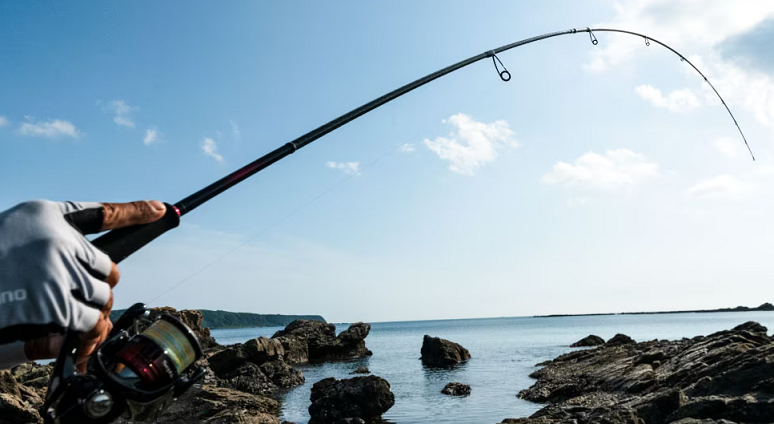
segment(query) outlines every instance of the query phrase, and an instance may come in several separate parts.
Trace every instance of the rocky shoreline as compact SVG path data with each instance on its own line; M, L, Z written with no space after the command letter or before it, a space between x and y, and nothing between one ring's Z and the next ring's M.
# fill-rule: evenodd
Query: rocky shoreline
M573 351L541 364L530 376L537 381L517 395L521 398L546 405L528 418L505 418L501 424L753 424L774 423L774 338L768 336L766 327L754 322L748 322L732 329L690 339L637 342L621 333L607 341L595 336L586 337L574 345L593 347ZM312 320L296 320L269 338L263 337L228 346L219 346L203 326L201 313L163 308L164 312L175 314L196 332L205 347L205 355L200 364L208 370L204 379L175 402L157 418L156 423L175 424L200 422L214 424L281 424L278 393L305 383L304 374L292 366L300 363L347 360L371 355L364 342L371 329L369 324L356 323L337 335L334 325ZM311 388L310 423L351 424L382 421L379 417L396 403L388 382L376 375L337 380L333 378L323 379ZM52 367L27 363L8 370L0 370L0 423L43 423L38 410L42 405ZM425 336L421 352L423 365L427 367L455 367L472 357L466 348L448 340ZM471 386L456 382L447 384L442 393L452 396L468 396L471 392ZM367 367L352 373L369 374ZM119 418L116 423L129 423Z
M768 336L766 327L754 322L748 322L729 330L677 341L657 340L638 343L619 337L617 344L608 342L599 347L571 352L543 364L530 376L538 380L535 384L519 393L518 397L547 405L528 418L506 419L501 423L517 424L753 424L774 422L774 339Z

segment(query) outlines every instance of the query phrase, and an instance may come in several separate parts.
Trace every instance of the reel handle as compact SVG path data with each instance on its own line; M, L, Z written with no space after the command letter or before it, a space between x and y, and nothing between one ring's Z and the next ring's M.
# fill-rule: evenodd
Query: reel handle
M169 230L179 226L180 218L179 210L171 204L165 203L166 209L165 215L160 219L152 223L132 226L113 230L103 235L92 241L93 246L94 245L109 255L113 262L118 263L158 237Z

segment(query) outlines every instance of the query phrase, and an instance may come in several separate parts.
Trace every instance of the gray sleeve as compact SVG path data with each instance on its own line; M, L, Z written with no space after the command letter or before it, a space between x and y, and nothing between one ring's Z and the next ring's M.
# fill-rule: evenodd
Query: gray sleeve
M0 214L0 343L29 339L70 329L81 332L90 330L96 325L103 307L110 297L111 289L103 280L109 273L112 265L108 256L94 247L66 218L68 214L102 207L97 203L87 203L34 201L21 204Z

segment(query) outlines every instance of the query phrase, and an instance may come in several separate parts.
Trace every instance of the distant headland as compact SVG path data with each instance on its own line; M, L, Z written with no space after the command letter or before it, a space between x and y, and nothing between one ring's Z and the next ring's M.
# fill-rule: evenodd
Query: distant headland
M264 314L237 312L233 312L218 310L201 310L203 317L203 327L208 327L212 329L231 329L257 327L283 327L298 319L306 319L327 322L322 316L316 315L292 315L270 314ZM112 321L116 321L125 310L112 310L110 317Z
M640 312L603 313L577 314L563 314L539 315L533 316L537 318L562 317L589 316L623 315L638 315L661 314L695 313L708 313L731 312L741 312L764 311L774 311L774 305L768 302L754 308L742 306L738 306L734 308L727 308L707 310L692 310L670 311Z

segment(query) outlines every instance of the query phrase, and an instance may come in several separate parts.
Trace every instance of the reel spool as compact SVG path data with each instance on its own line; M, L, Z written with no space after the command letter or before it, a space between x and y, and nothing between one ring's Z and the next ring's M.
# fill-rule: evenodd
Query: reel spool
M123 414L129 419L136 421L151 421L176 398L187 390L205 374L204 368L192 365L202 357L201 345L191 329L171 315L162 313L151 317L145 305L138 303L127 310L118 320L108 338L90 358L87 374L79 374L74 366L79 340L75 333L68 333L55 365L44 407L45 422L59 424L82 423L107 424Z

